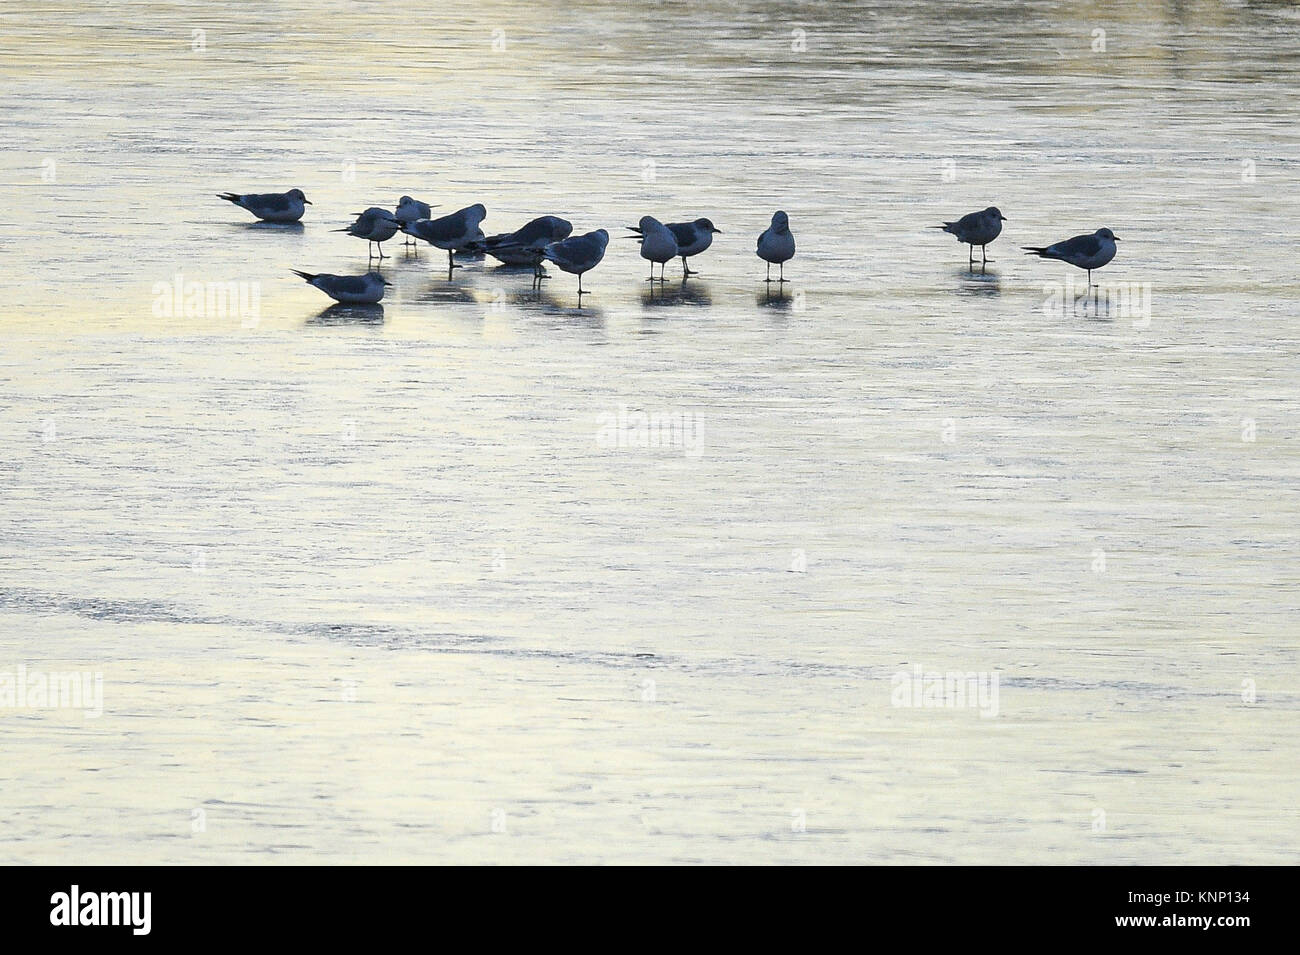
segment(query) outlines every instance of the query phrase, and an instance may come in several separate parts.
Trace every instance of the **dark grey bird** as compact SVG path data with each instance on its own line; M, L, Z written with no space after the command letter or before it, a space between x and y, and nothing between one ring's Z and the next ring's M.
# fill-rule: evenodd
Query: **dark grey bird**
M363 212L355 214L357 218L353 224L345 228L331 231L346 232L350 235L368 240L368 253L372 243L376 246L379 258L387 258L382 252L382 242L392 238L399 231L399 222L393 213L379 207L370 207Z
M1091 285L1091 271L1103 267L1113 259L1117 250L1116 244L1119 240L1109 228L1102 228L1091 234L1078 235L1046 247L1022 247L1026 254L1035 255L1042 258L1059 260L1088 271L1088 284Z
M394 213L395 218L401 221L411 222L421 219L427 219L431 217L432 209L437 208L405 194L400 199ZM409 236L405 236L404 243L408 245L413 244L413 239Z
M475 204L438 219L421 219L409 222L399 222L399 228L406 234L425 241L438 248L448 251L449 271L455 268L454 255L455 251L483 238L480 225L488 212L483 204Z
M349 304L376 304L384 298L385 290L392 285L378 273L372 272L357 276L344 276L329 274L314 274L292 269L290 271L338 302Z
M653 265L657 263L661 265L660 281L663 282L663 272L666 262L678 255L678 246L676 238L669 228L652 216L642 216L637 226L628 227L634 234L627 238L636 238L640 246L640 256L650 262L650 281L654 282Z
M536 280L540 281L544 276L541 271L544 249L548 244L566 239L572 234L573 227L569 221L557 216L547 215L533 219L514 232L489 236L480 243L482 250L504 264L512 266L532 266Z
M698 273L688 268L687 259L704 251L711 246L714 234L721 234L721 230L716 228L709 218L701 218L688 222L666 223L665 227L671 232L677 244L677 254L682 260L683 278ZM637 235L642 235L641 226L629 227Z
M608 233L604 228L582 235L547 244L542 251L543 258L555 264L563 271L579 276L579 297L583 294L581 278L584 273L596 267L603 258L609 239Z
M777 211L772 218L770 227L758 236L756 254L767 263L767 276L765 281L770 283L770 264L779 264L781 268L778 283L784 283L783 272L783 263L794 257L796 249L794 238L789 228L788 215L783 211Z
M970 213L953 222L947 222L935 227L955 236L958 241L970 245L968 261L973 269L973 252L975 245L982 248L982 264L987 264L986 246L1000 235L1005 218L996 207L989 207L981 211Z
M274 223L294 223L301 219L305 211L305 205L310 203L300 189L295 188L283 193L261 194L238 194L227 192L216 196L245 209L261 220Z

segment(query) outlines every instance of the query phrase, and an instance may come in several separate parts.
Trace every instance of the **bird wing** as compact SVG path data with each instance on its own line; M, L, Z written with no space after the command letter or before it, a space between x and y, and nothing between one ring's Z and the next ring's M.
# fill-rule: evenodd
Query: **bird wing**
M364 276L330 276L322 275L317 278L329 280L325 283L329 290L332 294L364 294L368 288L368 282Z
M1090 258L1095 256L1101 251L1101 241L1094 234L1077 235L1050 246L1045 250L1050 256L1061 258Z
M693 223L668 223L667 227L673 235L679 246L685 246L694 243L697 239L696 229Z
M265 211L276 212L288 211L291 202L286 194L254 194L241 197L245 206L254 206Z

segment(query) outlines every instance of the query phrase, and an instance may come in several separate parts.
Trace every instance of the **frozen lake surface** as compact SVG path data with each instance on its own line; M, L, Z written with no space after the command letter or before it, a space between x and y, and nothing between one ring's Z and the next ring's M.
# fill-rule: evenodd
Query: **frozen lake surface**
M529 3L445 3L419 10L376 3L54 3L1 12L0 98L7 140L0 166L0 686L0 860L7 862L455 862L1294 863L1300 859L1300 395L1298 16L1290 5L1262 3ZM288 271L364 272L366 243L337 232L356 211L410 194L450 210L483 201L492 233L549 212L615 236L579 311L574 277L555 272L539 296L524 274L473 261L448 281L444 253L387 243L390 293L380 310L342 312ZM668 221L708 215L723 231L691 280L653 289L625 227L647 213ZM1080 298L1084 273L1017 251L1105 226L1122 238L1099 299ZM21 669L102 676L102 712L3 704ZM967 672L998 692L982 706L900 706L897 678ZM968 272L965 248L930 226L993 203L1009 218L985 272ZM312 201L301 228L263 227L214 194L297 188ZM753 243L776 208L787 210L799 247L782 294L767 289ZM191 283L236 294L183 307ZM639 446L651 415L667 446Z

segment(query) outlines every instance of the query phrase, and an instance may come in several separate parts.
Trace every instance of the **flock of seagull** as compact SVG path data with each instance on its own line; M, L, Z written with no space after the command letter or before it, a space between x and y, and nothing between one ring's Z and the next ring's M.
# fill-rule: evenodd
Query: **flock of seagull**
M438 218L432 218L434 206L404 195L393 212L375 206L356 214L353 224L336 230L367 241L370 258L386 259L381 244L402 232L408 246L419 240L447 252L449 278L456 267L455 254L489 255L508 266L531 267L535 287L547 277L542 264L547 261L578 278L579 304L586 291L582 287L582 276L602 262L610 237L604 228L573 237L572 223L553 214L535 218L516 231L487 236L480 227L488 214L484 205L476 204ZM650 262L650 281L663 282L666 263L680 256L684 279L697 273L689 268L688 259L707 250L720 230L707 218L666 224L651 216L643 216L627 237L638 240L641 257ZM1092 273L1115 258L1117 237L1107 227L1044 247L1022 247L1027 254L1062 261L1088 272L1090 286ZM390 283L376 270L358 276L310 273L294 269L293 273L335 300L345 304L374 304L381 301ZM269 223L297 224L310 202L299 188L283 193L246 194L224 193L217 195ZM987 245L1000 236L1005 216L994 206L936 226L969 246L968 262L974 268L974 247L981 247L982 264L987 264ZM796 248L787 213L778 210L756 242L756 255L767 264L766 282L784 283L784 264L794 257ZM769 273L775 263L780 273L775 281Z

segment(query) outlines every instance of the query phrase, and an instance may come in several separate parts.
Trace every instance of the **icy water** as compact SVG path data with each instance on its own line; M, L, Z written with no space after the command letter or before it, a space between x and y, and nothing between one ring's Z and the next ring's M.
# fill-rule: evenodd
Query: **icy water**
M28 3L0 9L0 199L0 860L8 862L450 862L1285 863L1299 859L1300 641L1300 300L1295 235L1300 216L1299 15L1290 3L441 3ZM447 280L444 253L389 244L383 309L338 310L287 271L364 272L365 243L330 230L407 192L448 210L483 201L490 233L550 212L615 235L579 311L574 277L556 272L537 296L524 275L475 261ZM666 220L710 216L722 231L692 280L653 288L623 227L648 213ZM1122 238L1103 296L1080 297L1083 273L1017 251L1104 226ZM968 272L964 247L929 226L992 203L1009 218L986 272ZM299 188L313 201L301 228L262 227L214 193ZM799 250L780 293L767 288L753 242L776 208L788 211ZM57 672L102 679L102 715L15 692ZM974 674L981 705L947 706L927 674ZM186 307L191 284L237 291Z

